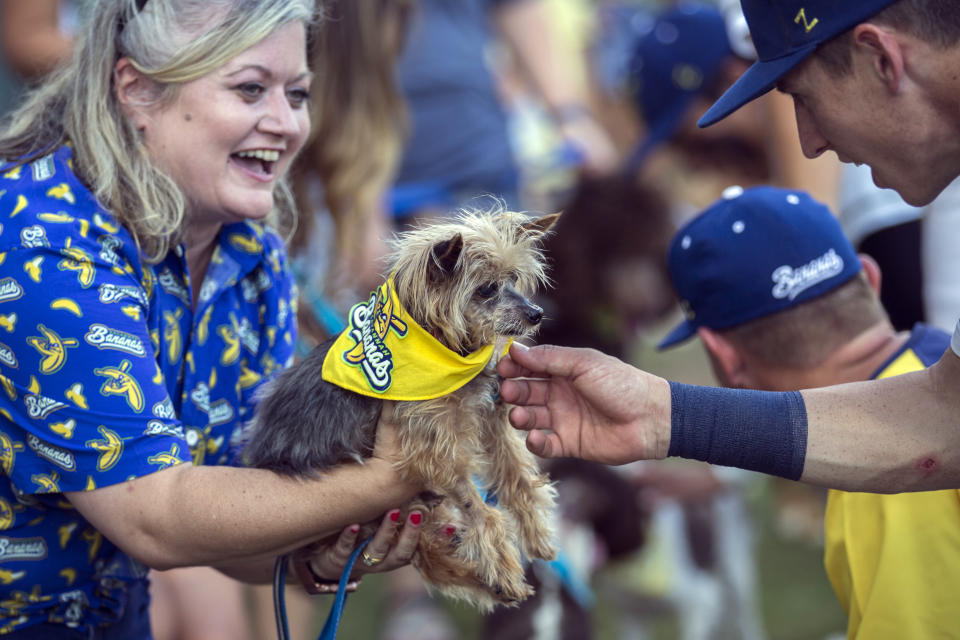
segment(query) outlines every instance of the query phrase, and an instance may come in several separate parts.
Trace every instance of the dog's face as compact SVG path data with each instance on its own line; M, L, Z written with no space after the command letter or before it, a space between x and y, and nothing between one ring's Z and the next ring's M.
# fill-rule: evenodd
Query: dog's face
M395 278L398 294L405 307L418 323L452 350L466 354L503 337L522 337L534 332L543 317L543 310L528 299L546 278L538 243L555 222L559 213L532 220L521 214L508 211L491 214L476 213L467 214L401 235L396 242Z

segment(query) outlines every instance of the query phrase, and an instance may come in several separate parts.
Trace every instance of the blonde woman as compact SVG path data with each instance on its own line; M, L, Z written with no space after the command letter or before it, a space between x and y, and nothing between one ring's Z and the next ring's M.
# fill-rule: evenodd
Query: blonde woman
M15 638L149 638L146 569L209 565L247 581L268 581L274 558L341 530L340 543L304 559L310 583L336 578L356 540L356 523L388 513L366 552L381 562L362 570L389 570L408 563L418 537L419 512L401 524L394 509L417 492L397 475L390 464L396 448L391 428L382 429L373 457L364 465L347 465L315 481L291 481L267 471L235 467L241 425L250 415L257 386L291 359L295 331L293 286L279 234L294 223L294 208L283 176L308 134L309 71L306 54L307 31L315 16L311 0L97 0L70 62L30 95L0 136L0 288L0 467L9 481L0 484L0 632Z

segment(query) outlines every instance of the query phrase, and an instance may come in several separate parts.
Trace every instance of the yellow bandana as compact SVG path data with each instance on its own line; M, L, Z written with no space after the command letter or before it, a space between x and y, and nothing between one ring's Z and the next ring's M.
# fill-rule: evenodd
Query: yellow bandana
M443 396L463 386L482 371L493 355L494 345L488 345L466 356L461 356L444 346L415 322L399 302L392 277L372 293L368 302L355 304L349 313L348 326L337 338L325 357L322 369L322 379L360 394L384 399L408 401L425 400Z

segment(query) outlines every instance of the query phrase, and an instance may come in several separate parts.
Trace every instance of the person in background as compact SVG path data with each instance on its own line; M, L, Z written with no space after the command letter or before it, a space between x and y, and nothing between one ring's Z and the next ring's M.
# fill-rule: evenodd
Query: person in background
M70 57L78 18L77 2L70 0L6 0L0 4L0 115L5 115L22 94L23 84L34 82Z
M252 414L256 389L291 360L296 333L294 289L281 234L295 222L286 171L308 135L310 79L305 43L316 14L311 0L97 0L78 39L73 57L27 96L0 133L3 277L0 281L2 385L0 396L0 462L9 482L0 487L4 545L0 629L12 638L150 638L147 569L207 565L249 582L269 582L276 556L290 554L306 589L320 591L337 579L357 541L358 523L384 516L366 551L372 561L355 572L388 571L408 563L417 542L422 514L416 510L402 523L397 509L419 490L398 476L392 465L397 445L392 423L382 424L373 456L362 465L347 464L315 480L304 481L241 466L242 425ZM306 553L293 553L339 531L338 543Z
M784 391L895 376L934 364L949 347L949 333L918 323L909 331L896 331L879 300L881 271L869 255L858 255L830 210L804 193L770 187L734 189L678 231L671 245L669 262L672 281L689 314L659 345L665 349L698 336L708 354L718 381L732 388ZM887 495L830 490L825 517L825 565L831 584L849 617L847 638L919 639L954 636L960 605L952 595L960 582L960 492L952 490Z
M491 62L494 43L503 42L518 73L544 105L564 139L575 149L584 170L601 173L613 171L619 159L606 132L594 119L587 89L578 79L575 72L555 61L566 60L564 44L551 26L544 0L468 0L452 3L441 0L420 0L410 26L410 32L399 66L399 83L410 113L410 131L392 193L392 212L401 219L448 210L485 195L501 199L508 209L523 209L519 172L508 128L508 115L498 87L497 71Z

